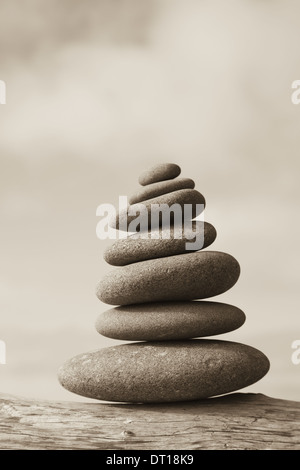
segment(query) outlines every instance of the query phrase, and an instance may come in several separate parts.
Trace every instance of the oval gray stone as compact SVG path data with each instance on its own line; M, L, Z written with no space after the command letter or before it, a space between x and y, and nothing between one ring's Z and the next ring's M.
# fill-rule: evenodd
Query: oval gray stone
M148 227L155 226L159 224L165 224L164 219L173 223L176 219L172 212L172 208L178 211L180 220L184 220L186 218L193 219L203 211L205 207L205 197L195 189L181 189L183 190L174 191L136 204L130 205L125 209L116 214L116 217L111 218L109 222L110 227L125 231L129 230L135 233L136 229L130 229L130 224L139 217L141 222L143 220ZM162 207L158 206L165 205Z
M129 199L129 204L134 204L149 199L160 196L167 193L182 189L194 189L196 183L192 179L186 178L177 178L173 180L164 181L150 184L135 192Z
M159 164L152 167L141 174L138 180L139 184L143 186L161 181L173 179L177 177L181 172L181 168L177 164L169 163L162 163L164 164Z
M117 268L106 274L98 285L96 292L99 299L105 303L115 305L124 305L150 302L203 299L221 294L231 288L237 282L240 272L240 266L236 259L230 255L222 252L212 251L201 251L192 253L178 255L162 258L148 260Z
M78 355L65 363L58 372L59 382L69 391L90 398L109 401L142 403L161 402L172 402L201 399L232 392L253 384L262 378L269 371L269 361L263 353L252 347L238 343L216 340L197 340L135 343L118 345Z
M178 238L179 232L177 234L173 226L169 229L157 229L152 232L143 233L139 233L132 235L125 239L120 239L115 242L104 251L104 258L107 263L116 266L121 266L150 259L158 258L196 251L210 246L214 241L217 235L214 226L206 222L202 223L190 222L185 221L185 225L180 230L180 234L181 238ZM149 238L142 238L145 236Z
M245 321L245 315L239 308L225 303L202 301L192 301L188 302L170 302L141 304L126 306L122 306L110 309L100 314L95 325L97 331L102 335L113 339L133 341L147 341L178 340L223 334L234 330L240 327Z

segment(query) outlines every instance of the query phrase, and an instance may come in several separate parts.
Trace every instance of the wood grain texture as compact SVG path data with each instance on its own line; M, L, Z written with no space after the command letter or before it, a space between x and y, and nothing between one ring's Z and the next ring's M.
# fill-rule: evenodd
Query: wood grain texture
M63 402L36 402L22 398L0 395L0 449L37 450L67 450L71 449L126 450L234 450L293 450L300 449L300 402L295 402L272 398L259 394L234 393L225 396L199 401L168 404L135 405L119 404Z

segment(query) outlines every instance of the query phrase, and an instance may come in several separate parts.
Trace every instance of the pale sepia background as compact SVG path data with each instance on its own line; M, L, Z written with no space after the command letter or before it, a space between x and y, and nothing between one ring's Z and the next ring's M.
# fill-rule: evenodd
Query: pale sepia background
M108 242L96 239L96 207L102 203L116 203L119 195L131 194L137 187L138 174L153 164L169 160L182 166L182 176L193 178L207 200L206 219L215 225L219 235L211 248L232 254L241 264L241 278L231 290L215 299L236 305L244 310L248 320L239 330L220 337L246 343L262 350L271 360L270 373L258 383L244 390L287 399L300 400L300 366L293 365L291 343L300 337L299 306L299 186L300 107L291 103L291 83L300 77L300 5L298 0L180 0L0 0L0 78L7 83L7 104L0 106L1 209L1 323L0 338L7 344L7 365L0 365L0 392L45 399L86 400L64 390L57 381L56 372L61 363L75 354L118 343L99 336L94 327L97 315L108 307L95 297L95 285L109 268L101 257Z

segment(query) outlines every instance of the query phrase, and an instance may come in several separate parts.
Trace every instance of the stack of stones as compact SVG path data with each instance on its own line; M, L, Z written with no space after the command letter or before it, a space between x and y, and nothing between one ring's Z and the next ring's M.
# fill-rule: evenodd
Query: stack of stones
M237 282L240 272L239 264L231 255L216 251L192 251L187 245L193 235L187 231L193 230L196 237L199 224L193 223L189 229L182 228L182 238L175 237L174 225L168 238L164 237L164 227L158 226L156 236L142 237L133 234L124 239L118 239L104 253L105 262L115 266L101 281L97 287L97 296L102 302L117 306L102 313L97 320L96 329L102 335L118 340L136 342L121 344L82 354L67 361L59 370L59 380L64 387L77 394L100 400L137 403L168 402L201 399L232 392L250 385L262 378L269 370L269 361L265 355L252 347L239 343L221 340L201 338L230 332L240 327L245 322L245 315L239 308L225 303L201 300L221 294L231 288ZM128 215L128 210L137 207L142 203L150 215L151 204L190 204L193 209L192 217L199 215L197 209L205 206L204 197L194 189L195 183L189 178L178 178L181 170L176 164L160 164L140 176L139 182L143 187L132 196L125 214L120 213L112 223L117 230L123 217ZM216 237L216 229L210 224L205 222L199 225L204 232L204 249L212 244ZM128 224L134 217L128 217Z

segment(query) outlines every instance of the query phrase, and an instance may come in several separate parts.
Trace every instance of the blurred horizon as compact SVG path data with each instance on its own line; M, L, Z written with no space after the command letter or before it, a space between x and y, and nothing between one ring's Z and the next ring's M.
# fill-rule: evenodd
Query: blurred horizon
M52 400L88 400L65 391L57 381L57 370L64 361L77 354L118 343L98 335L94 326L98 314L110 307L96 299L95 286L109 267L101 257L109 241L96 239L97 205L105 203L117 204L119 195L131 195L138 187L138 175L156 163L173 162L182 168L181 176L193 179L206 200L205 219L216 227L218 239L207 249L229 252L241 264L241 275L236 285L226 293L211 299L236 305L246 313L246 322L240 329L217 338L246 343L261 350L270 358L271 370L260 382L242 390L292 400L300 400L300 366L292 363L292 342L300 338L299 317L299 179L300 107L291 103L292 84L300 75L298 56L300 3L295 0L274 2L203 0L156 0L149 2L134 0L86 0L43 0L2 0L0 7L0 79L6 82L6 105L0 105L0 212L1 216L0 337L6 344L7 364L0 366L0 392Z

